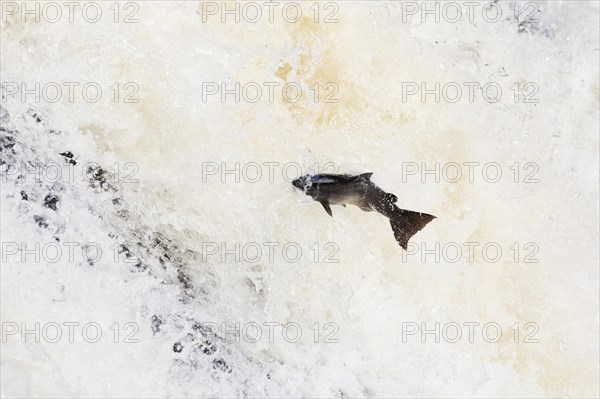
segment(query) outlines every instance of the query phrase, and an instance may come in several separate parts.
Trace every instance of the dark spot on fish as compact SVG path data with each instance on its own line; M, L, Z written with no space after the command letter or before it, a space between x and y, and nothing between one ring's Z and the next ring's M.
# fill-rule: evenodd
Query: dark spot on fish
M26 192L22 190L20 193L21 197L21 199L26 201L28 200L28 196Z

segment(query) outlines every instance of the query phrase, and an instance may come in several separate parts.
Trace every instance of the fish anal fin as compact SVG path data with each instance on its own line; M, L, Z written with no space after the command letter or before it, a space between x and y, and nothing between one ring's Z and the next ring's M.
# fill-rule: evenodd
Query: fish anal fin
M330 216L333 217L329 202L325 201L323 201L319 203L321 203L323 207Z

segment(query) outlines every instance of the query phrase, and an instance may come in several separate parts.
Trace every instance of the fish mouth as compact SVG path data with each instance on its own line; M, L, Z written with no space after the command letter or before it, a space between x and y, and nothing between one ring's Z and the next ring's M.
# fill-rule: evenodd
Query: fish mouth
M312 186L313 182L312 178L310 175L306 175L298 178L292 181L292 184L296 187L300 189L305 191Z
M304 176L299 178L292 181L292 185L300 189L304 189L305 185L305 180Z

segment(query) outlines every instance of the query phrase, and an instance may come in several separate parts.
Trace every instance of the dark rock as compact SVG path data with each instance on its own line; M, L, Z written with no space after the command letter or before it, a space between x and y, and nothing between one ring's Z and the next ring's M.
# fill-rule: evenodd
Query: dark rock
M177 273L177 278L180 283L181 283L185 290L191 290L193 287L191 283L191 278L180 270L178 270Z
M203 353L207 355L211 355L215 353L217 350L217 346L213 343L207 340L202 344L201 344L199 348Z
M57 206L56 206L59 201L59 199L56 195L52 194L48 194L44 199L44 206L51 209L55 211L57 210Z
M213 367L213 369L222 371L223 372L230 374L232 373L232 369L224 359L220 358L216 359L213 359L212 363Z
M67 152L60 153L58 153L64 157L66 162L72 164L72 165L76 165L77 163L74 159L74 155L69 151L65 151Z
M137 262L132 268L135 272L144 272L148 270L149 268L150 267L146 264L144 264L141 260Z
M151 327L154 335L161 331L160 326L165 322L159 317L160 316L154 315L152 317Z
M90 165L86 168L85 175L87 179L89 179L90 186L96 189L99 188L105 191L110 191L108 190L116 191L116 188L109 182L110 174L106 170L101 167L97 165Z
M173 351L176 353L180 353L183 349L183 347L181 343L180 342L176 342L173 346Z
M0 136L0 153L5 151L7 152L10 150L11 153L15 154L15 152L13 148L16 144L15 140L12 136L8 136L8 135L3 134L1 135ZM2 129L4 134L6 130Z
M35 222L41 227L43 228L47 228L48 227L48 223L46 219L46 218L43 217L38 215L34 215L33 217Z

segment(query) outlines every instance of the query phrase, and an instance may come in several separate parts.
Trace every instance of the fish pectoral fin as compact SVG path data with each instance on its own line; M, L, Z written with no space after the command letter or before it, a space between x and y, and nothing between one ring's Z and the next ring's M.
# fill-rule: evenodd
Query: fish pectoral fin
M346 204L342 204L343 207L346 208Z
M322 205L328 214L332 217L333 217L329 202L325 201L321 202Z

